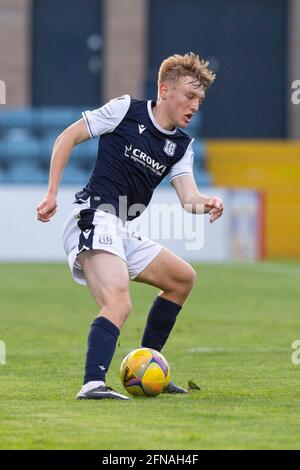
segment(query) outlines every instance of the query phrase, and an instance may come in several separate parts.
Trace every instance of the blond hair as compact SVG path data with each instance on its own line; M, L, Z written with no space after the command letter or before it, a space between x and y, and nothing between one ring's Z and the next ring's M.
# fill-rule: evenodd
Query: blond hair
M167 58L161 63L158 75L158 84L168 81L177 81L180 77L189 76L193 78L195 83L199 81L199 87L203 86L206 91L214 81L216 77L212 71L208 69L209 62L202 59L196 54L192 52L190 52L184 55L175 54Z

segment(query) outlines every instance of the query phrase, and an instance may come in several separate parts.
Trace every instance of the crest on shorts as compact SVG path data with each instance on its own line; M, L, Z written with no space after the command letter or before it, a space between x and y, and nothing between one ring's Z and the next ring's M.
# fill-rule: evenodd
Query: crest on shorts
M112 244L112 236L107 234L100 234L99 241L99 243L104 244Z
M167 139L165 142L164 151L166 154L166 155L171 157L175 155L175 151L177 146L177 144L173 142L172 141Z

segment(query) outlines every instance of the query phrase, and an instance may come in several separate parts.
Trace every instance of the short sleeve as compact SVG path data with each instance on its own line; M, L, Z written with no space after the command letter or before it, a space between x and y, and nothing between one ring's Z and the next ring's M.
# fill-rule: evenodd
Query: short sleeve
M120 123L124 118L128 110L130 105L131 99L129 95L125 95L118 98L113 99L101 107L97 109L90 111L89 110L82 113L82 115L85 120L90 137L90 138L94 138L103 134L112 132Z
M171 182L176 178L183 175L193 175L193 164L194 154L192 144L194 139L192 139L192 140L187 148L185 153L181 159L176 163L172 166L169 174L170 182Z

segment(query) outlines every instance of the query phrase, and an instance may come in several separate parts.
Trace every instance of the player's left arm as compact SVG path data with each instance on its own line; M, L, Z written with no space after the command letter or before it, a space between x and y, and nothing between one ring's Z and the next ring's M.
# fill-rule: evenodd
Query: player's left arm
M212 223L221 217L223 213L224 207L223 201L217 196L211 198L205 195L199 193L193 174L187 174L176 177L172 180L172 184L176 191L182 206L186 211L191 213L198 214L208 213L210 216L210 223Z

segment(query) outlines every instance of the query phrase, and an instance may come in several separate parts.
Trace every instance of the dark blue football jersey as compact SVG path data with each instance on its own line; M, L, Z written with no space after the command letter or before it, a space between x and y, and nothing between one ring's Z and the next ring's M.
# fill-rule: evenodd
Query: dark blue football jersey
M97 208L114 213L123 220L131 220L138 216L146 208L150 201L154 190L161 181L169 174L170 181L181 175L192 174L193 155L192 140L189 136L179 129L169 131L161 128L154 118L152 111L155 102L151 101L133 99L128 94L111 101L99 109L83 113L91 139L100 136L97 157L93 171L87 186L81 191L76 194L76 203L85 202L88 198L91 208ZM112 212L109 207L113 208Z

